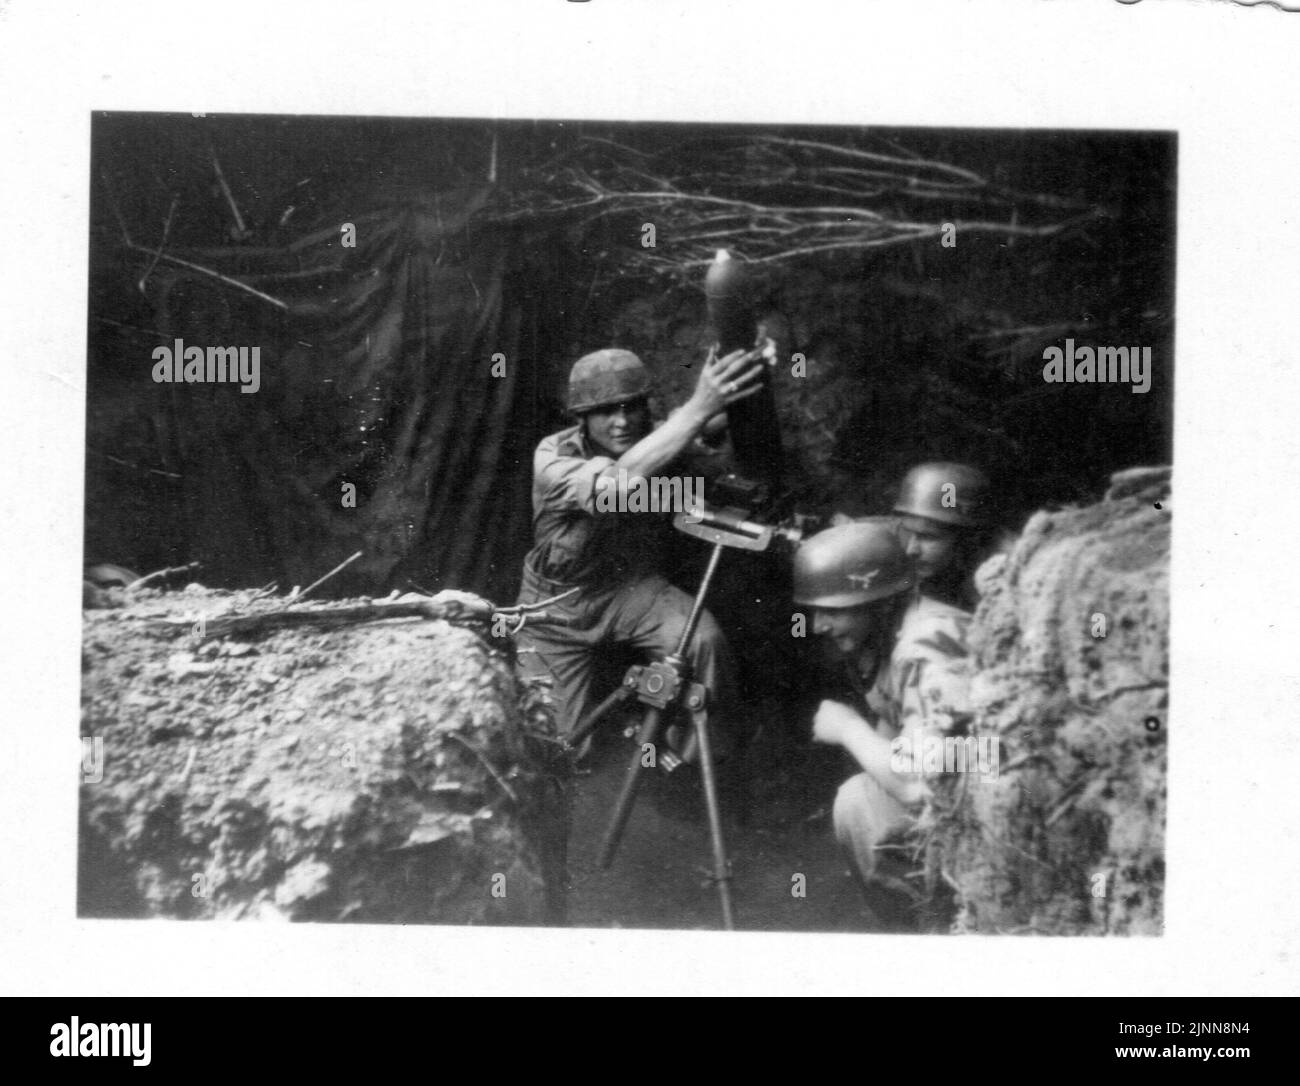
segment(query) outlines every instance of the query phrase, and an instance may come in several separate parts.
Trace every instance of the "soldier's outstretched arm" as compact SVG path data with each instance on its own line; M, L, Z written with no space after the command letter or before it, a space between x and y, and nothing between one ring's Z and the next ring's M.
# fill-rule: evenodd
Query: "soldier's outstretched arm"
M734 351L720 360L711 352L702 369L692 396L682 408L671 415L664 423L622 455L615 465L631 476L649 476L678 457L713 418L729 406L760 391L762 374L761 351Z
M904 805L910 806L924 798L926 786L919 773L898 773L894 767L892 743L876 730L852 707L836 701L824 700L814 715L814 740L842 746L877 783Z

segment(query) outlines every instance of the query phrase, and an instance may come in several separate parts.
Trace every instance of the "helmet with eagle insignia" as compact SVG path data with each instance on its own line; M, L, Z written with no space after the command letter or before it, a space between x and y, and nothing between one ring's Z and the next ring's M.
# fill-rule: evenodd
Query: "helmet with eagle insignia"
M848 607L868 603L904 592L915 584L915 575L889 520L882 518L832 527L816 534L801 545L794 557L794 601L801 605L826 608Z

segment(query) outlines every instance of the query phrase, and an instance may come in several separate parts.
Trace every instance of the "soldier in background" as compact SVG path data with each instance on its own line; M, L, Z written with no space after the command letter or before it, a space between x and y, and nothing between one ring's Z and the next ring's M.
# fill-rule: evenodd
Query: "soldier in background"
M926 462L911 468L904 478L893 511L898 518L899 537L914 566L922 595L971 611L979 600L973 581L974 572L990 551L991 531L989 502L990 484L986 474L969 465L951 462Z

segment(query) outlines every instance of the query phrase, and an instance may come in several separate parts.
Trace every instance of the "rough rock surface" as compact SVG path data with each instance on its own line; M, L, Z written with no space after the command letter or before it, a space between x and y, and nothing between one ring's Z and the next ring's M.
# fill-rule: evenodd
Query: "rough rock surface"
M1142 469L1115 475L1105 500L1092 506L1039 513L1031 519L1011 553L991 559L979 572L982 599L971 634L976 663L974 733L999 736L1000 770L995 780L970 777L946 782L931 813L942 869L958 893L958 931L1064 934L1159 934L1162 928L1166 786L1168 639L1169 472L1165 469Z
M328 630L293 628L243 640L208 641L162 628L158 622L284 606L248 593L214 592L192 585L181 593L142 592L125 608L85 613L83 632L83 782L81 786L79 913L98 916L241 917L421 923L554 923L562 921L567 789L546 709L516 685L509 661L471 631L440 621L395 619ZM93 778L95 739L102 740L102 780Z

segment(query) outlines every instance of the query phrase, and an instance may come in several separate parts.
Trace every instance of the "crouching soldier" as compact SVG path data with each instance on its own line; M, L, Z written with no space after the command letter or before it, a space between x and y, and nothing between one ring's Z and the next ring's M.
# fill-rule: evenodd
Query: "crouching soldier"
M760 354L736 351L719 360L710 352L689 401L659 426L652 426L648 405L650 375L635 354L608 348L582 357L571 368L567 405L579 422L541 440L534 457L532 494L535 542L525 561L519 602L524 604L570 593L549 607L565 624L527 626L515 637L521 674L550 677L560 733L567 736L593 705L592 689L594 654L605 646L620 644L660 655L673 652L691 611L692 598L668 582L659 568L675 510L628 512L641 506L620 492L683 469L676 461L725 409L760 390ZM724 705L731 694L732 666L725 638L713 617L705 612L687 652L695 680L705 685L713 705Z
M831 528L812 537L796 553L794 567L795 603L809 609L813 632L830 640L845 662L858 694L853 704L824 699L813 717L813 739L845 748L861 770L839 788L833 808L834 831L856 876L870 889L877 874L879 846L913 828L927 794L927 782L909 753L923 749L927 737L942 737L964 729L968 705L967 612L914 592L915 571L889 522L858 522Z

